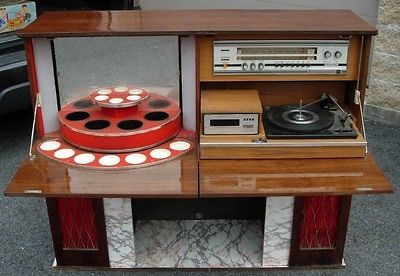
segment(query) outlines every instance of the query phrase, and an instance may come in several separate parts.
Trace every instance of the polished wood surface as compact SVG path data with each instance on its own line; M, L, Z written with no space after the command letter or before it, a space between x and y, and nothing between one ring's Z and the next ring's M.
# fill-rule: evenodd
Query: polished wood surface
M10 196L32 196L55 197L116 197L121 198L128 197L132 198L175 197L198 197L198 173L197 150L196 148L180 158L161 164L149 167L128 170L110 171L103 171L83 169L68 167L62 164L43 157L36 153L36 158L32 160L25 159L5 191L5 195Z
M252 74L246 75L240 75L236 74L232 75L213 75L213 41L218 39L218 37L200 37L196 40L199 46L200 52L200 63L199 67L200 71L200 81L228 81L232 82L247 81L295 81L340 80L356 80L358 75L358 68L361 38L358 36L352 36L350 39L350 45L348 55L348 62L347 73L343 75L321 74L274 74L256 75ZM305 35L294 38L291 36L285 36L282 34L278 36L260 37L258 39L286 39L290 40L297 39L311 39L318 40L323 38L310 35ZM236 39L257 39L253 36L243 36L242 38L236 37ZM339 37L331 37L331 39L339 39ZM224 39L234 39L232 38L224 37Z
M377 30L352 12L348 10L172 10L158 11L154 10L146 11L96 11L88 12L84 11L68 12L45 12L38 20L19 32L19 37L59 37L82 36L114 36L137 35L185 35L208 34L235 34L280 33L295 34L304 32L318 34L376 34Z
M313 160L298 159L276 160L200 160L200 197L206 197L274 196L295 195L339 195L385 193L393 192L394 188L378 167L371 155L364 158L313 159Z

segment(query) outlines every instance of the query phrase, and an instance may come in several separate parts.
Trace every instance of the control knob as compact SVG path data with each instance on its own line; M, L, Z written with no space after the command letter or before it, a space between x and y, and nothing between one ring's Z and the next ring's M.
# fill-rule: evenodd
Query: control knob
M244 70L248 70L248 64L244 63L242 65L242 69Z
M259 63L258 65L258 69L261 70L265 69L264 68L264 64L263 63Z
M251 63L250 66L251 71L252 70L256 70L256 64L255 63Z
M332 54L330 53L332 52L327 51L324 53L324 57L326 58L330 58Z
M334 55L337 59L338 58L342 57L342 53L340 51L336 51Z

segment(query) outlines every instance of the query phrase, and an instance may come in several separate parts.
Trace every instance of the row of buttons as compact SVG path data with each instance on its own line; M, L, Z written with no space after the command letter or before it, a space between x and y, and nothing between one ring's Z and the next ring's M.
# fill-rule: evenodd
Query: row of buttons
M253 121L256 119L252 118L244 118L244 121Z
M277 64L279 65L275 65L275 67L309 67L312 65L302 64Z
M309 67L312 65L304 64L277 64L273 65L277 68L280 67ZM244 63L242 66L243 71L244 70L248 70L249 68L248 64ZM253 62L251 65L250 63L250 69L252 70L256 70L257 67L256 66ZM259 62L258 68L259 70L263 70L264 68L264 64L260 63Z

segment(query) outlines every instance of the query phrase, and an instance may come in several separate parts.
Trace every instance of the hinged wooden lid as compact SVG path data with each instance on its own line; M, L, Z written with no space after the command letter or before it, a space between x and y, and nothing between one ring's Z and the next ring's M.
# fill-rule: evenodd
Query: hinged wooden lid
M200 197L239 197L280 196L335 195L390 193L394 191L394 187L387 179L370 155L364 158L340 158L310 159L250 160L201 160L199 173L200 179Z
M377 34L377 30L351 11L347 10L167 10L161 11L151 10L143 11L106 11L46 12L34 22L17 34L21 37L42 37L46 38L63 37L96 36L172 35L183 35L250 34L339 34L343 35L358 34L368 34L373 35Z
M53 197L92 197L111 198L115 197L122 198L161 198L165 197L176 198L194 198L198 197L198 172L197 151L196 148L180 158L161 164L148 167L126 170L103 171L86 169L68 166L41 156L36 151L34 160L27 159L23 161L4 193L7 196Z

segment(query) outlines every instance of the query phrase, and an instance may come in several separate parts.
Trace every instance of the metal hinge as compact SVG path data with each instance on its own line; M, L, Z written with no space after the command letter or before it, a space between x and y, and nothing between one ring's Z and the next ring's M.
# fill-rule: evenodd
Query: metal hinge
M36 95L34 109L33 121L32 126L30 142L29 153L30 160L33 160L35 157L32 152L33 142L35 129L37 113L37 108L41 106L41 99L39 91Z

